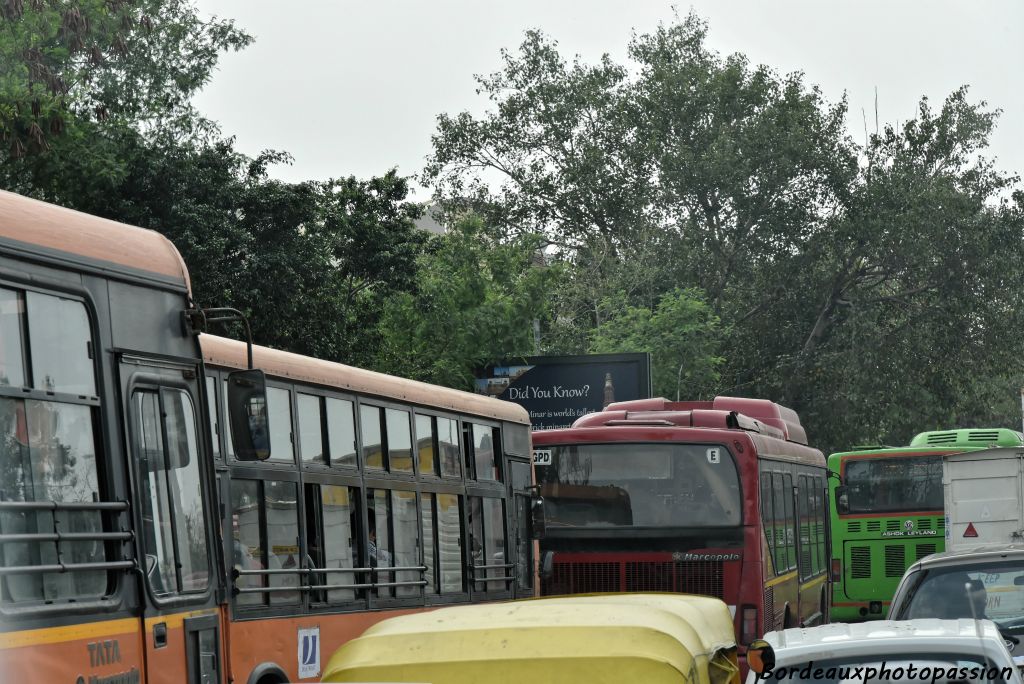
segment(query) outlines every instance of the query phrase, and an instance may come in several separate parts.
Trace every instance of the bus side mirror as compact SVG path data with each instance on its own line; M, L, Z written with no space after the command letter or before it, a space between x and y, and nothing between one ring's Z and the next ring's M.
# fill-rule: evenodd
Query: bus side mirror
M550 580L554 572L554 553L551 551L546 551L541 555L540 572L540 576L542 580L546 581Z
M849 513L848 487L844 485L839 485L835 489L836 510L838 514L845 514Z
M232 443L236 459L244 461L260 461L268 459L271 454L267 402L266 381L263 371L256 369L231 372L227 378L228 389L227 400Z
M775 667L776 660L773 648L767 641L761 640L754 640L749 646L746 653L747 663L751 671L759 675L770 674Z
M544 499L538 495L531 498L530 503L531 508L530 521L530 538L536 540L543 539L546 533L546 523L544 507Z

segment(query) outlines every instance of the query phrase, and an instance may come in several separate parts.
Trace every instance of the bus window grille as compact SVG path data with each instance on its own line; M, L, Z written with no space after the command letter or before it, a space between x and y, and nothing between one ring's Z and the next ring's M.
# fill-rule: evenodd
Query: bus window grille
M866 579L871 577L871 547L861 546L859 547L851 547L850 551L851 563L851 579Z
M916 524L918 530L932 530L932 522L930 518L920 518L922 519L917 519Z
M879 532L881 529L881 522L877 520L868 521L866 527L868 532Z
M937 548L935 543L930 544L916 544L916 560L919 561L928 556L935 553Z
M861 521L852 521L847 523L847 531L851 533L858 533L862 531L862 525Z
M767 587L764 591L763 616L763 632L766 633L775 630L774 609L774 591L773 587Z
M898 578L902 577L906 569L906 548L902 545L887 545L885 548L885 576L891 578Z
M886 531L896 531L900 530L901 525L899 520L887 520L886 523Z

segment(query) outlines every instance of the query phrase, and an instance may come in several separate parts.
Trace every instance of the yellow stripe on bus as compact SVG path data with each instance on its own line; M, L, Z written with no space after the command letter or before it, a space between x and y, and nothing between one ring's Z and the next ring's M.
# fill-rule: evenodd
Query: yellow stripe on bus
M57 627L29 630L0 634L0 649L6 649L86 639L94 639L124 634L137 633L139 628L139 622L137 618L126 618L97 622L93 622Z
M797 570L793 570L764 583L766 588L775 586L782 583L790 580L797 575ZM801 588L806 588L824 582L826 578L825 574L818 575L820 576L800 585Z
M775 586L791 579L796 576L797 572L795 569L791 571L786 573L766 582L764 586L767 588Z
M166 615L156 616L145 619L145 626L147 633L152 631L154 626L161 623L165 623L168 629L182 628L184 620L195 617L200 617L208 615L214 615L218 613L218 609L212 608Z
M10 632L0 634L0 650L86 639L96 639L120 635L138 633L140 621L136 618L122 618L118 619L47 628ZM168 629L181 628L185 619L217 614L218 609L206 609L146 618L145 623L146 633L151 632L156 624L165 623Z

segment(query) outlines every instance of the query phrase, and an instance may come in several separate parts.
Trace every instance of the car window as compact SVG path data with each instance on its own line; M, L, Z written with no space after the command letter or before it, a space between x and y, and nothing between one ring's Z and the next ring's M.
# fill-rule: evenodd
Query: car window
M1024 568L1019 560L986 563L982 565L958 566L920 571L920 578L913 583L896 618L901 619L928 618L967 618L992 619L1003 631L1024 632Z

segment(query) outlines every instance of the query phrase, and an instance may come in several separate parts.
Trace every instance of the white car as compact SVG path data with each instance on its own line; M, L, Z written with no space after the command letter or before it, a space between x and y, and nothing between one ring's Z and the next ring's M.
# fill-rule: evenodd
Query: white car
M920 619L904 621L880 621L852 624L839 623L809 628L794 628L766 634L763 641L752 644L746 655L751 668L746 684L753 684L763 678L773 681L855 682L859 684L921 681L933 683L992 681L1020 684L1024 682L996 626L991 621L964 619L957 620ZM770 671L760 675L755 672L762 661Z
M1019 664L1024 663L1024 560L1024 544L989 544L970 548L961 548L931 555L911 565L904 574L894 595L888 617L895 620L903 620L930 617L945 619L968 618L990 619L997 625L1009 650Z

